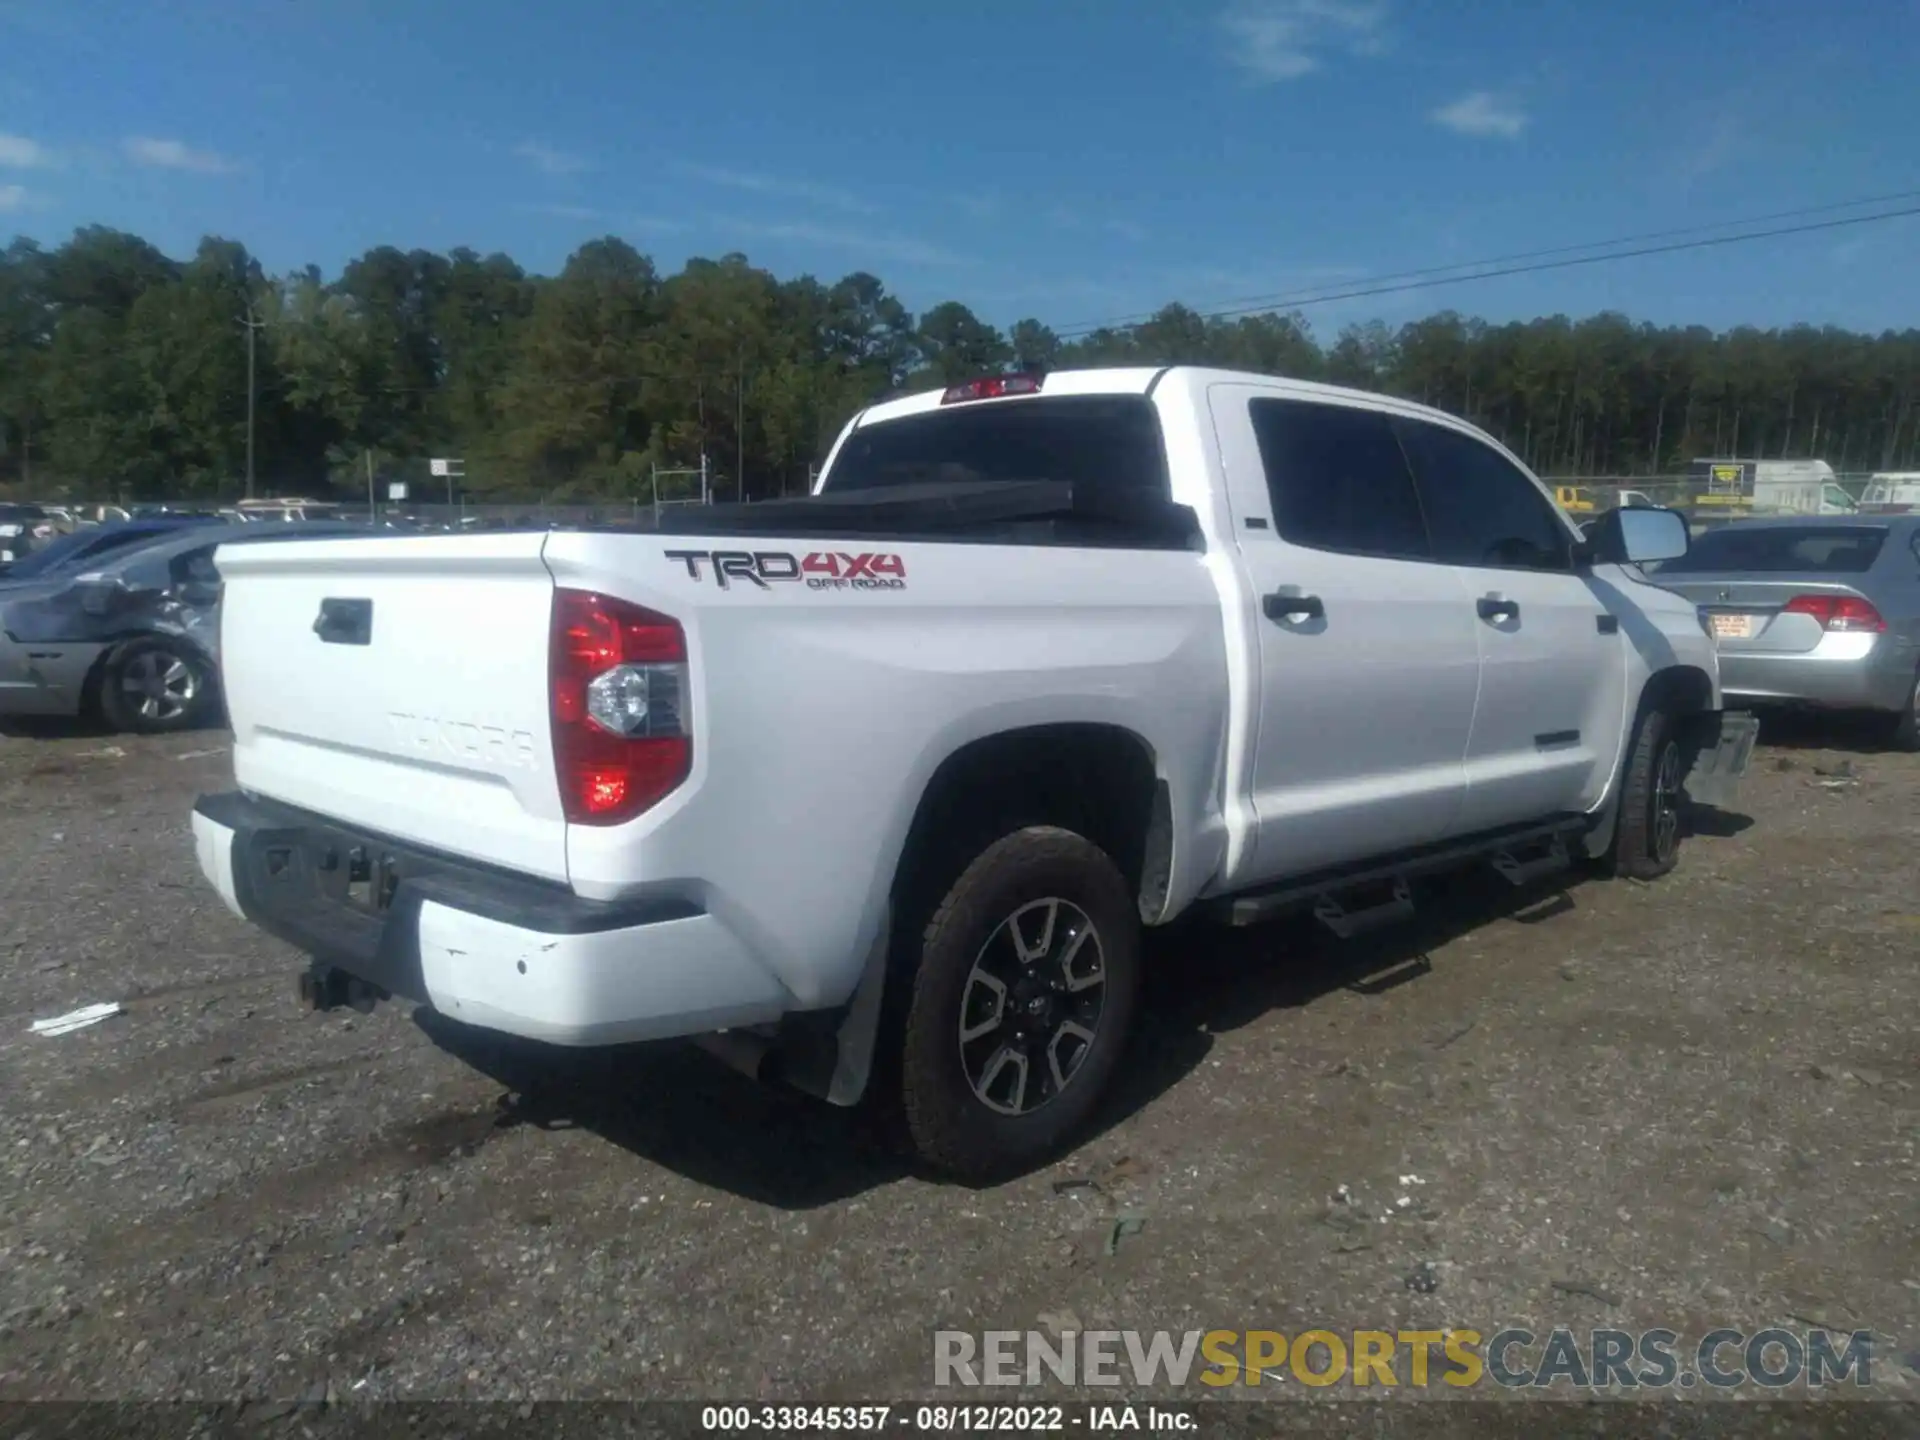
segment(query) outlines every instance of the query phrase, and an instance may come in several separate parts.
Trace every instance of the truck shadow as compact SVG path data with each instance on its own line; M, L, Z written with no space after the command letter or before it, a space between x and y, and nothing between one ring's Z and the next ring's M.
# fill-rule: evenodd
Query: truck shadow
M1863 754L1902 753L1891 742L1891 717L1861 712L1838 712L1782 707L1759 709L1761 745L1790 751L1833 750Z
M787 1089L748 1080L692 1046L676 1042L576 1051L515 1040L470 1028L421 1008L415 1022L435 1043L505 1088L498 1124L582 1129L688 1179L779 1209L801 1211L832 1205L917 1174L890 1120L875 1105L840 1110ZM1416 891L1422 908L1404 924L1342 942L1304 917L1236 931L1193 919L1151 934L1138 1029L1120 1078L1086 1144L1158 1101L1205 1062L1218 1035L1344 989L1365 996L1432 979L1431 951L1499 919L1539 925L1575 909L1588 872L1577 870L1516 889L1484 868L1435 879ZM1701 838L1733 834L1752 822L1728 812L1699 812L1691 828Z

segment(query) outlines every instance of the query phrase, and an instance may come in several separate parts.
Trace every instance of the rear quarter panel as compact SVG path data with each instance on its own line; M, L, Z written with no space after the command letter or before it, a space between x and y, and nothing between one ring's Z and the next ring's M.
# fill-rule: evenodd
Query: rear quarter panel
M1220 604L1201 554L957 544L718 539L556 532L544 552L557 584L601 591L675 615L687 630L696 752L689 782L653 811L620 828L569 827L568 870L575 891L596 898L664 891L696 898L762 956L805 1008L844 1001L883 922L896 867L920 796L939 765L966 743L1020 727L1067 722L1109 723L1135 732L1152 749L1174 805L1175 894L1191 895L1213 863L1186 841L1218 826L1217 784L1226 724L1227 690ZM867 589L792 581L718 583L711 564L684 558L746 547L768 554L897 555L901 584Z

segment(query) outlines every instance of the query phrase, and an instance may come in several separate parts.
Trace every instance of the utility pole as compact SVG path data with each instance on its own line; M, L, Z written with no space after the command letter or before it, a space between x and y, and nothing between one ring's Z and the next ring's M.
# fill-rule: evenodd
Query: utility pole
M246 331L247 355L246 465L245 482L245 497L251 501L255 496L255 428L256 406L256 333L266 323L255 319L252 303L248 301L247 316L240 323Z

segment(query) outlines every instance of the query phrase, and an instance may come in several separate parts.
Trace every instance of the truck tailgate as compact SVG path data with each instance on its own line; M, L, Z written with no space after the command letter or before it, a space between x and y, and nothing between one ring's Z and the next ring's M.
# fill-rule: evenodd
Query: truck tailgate
M242 789L433 849L561 881L566 879L566 828L555 777L549 724L547 661L553 581L541 558L545 532L335 539L221 547L215 559L223 579L220 658L234 745L236 781Z

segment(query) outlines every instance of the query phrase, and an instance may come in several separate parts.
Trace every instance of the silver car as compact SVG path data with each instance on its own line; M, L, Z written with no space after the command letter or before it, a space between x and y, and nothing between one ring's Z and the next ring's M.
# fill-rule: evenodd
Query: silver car
M243 529L215 524L169 527L153 538L49 576L0 586L0 716L73 716L95 712L117 730L159 732L189 728L214 718L218 704L218 623L221 583L212 558L217 547L367 532L364 527L335 523L292 523Z
M1898 748L1920 750L1920 516L1787 517L1744 520L1696 536L1688 555L1658 566L1655 582L1694 601L1717 640L1722 681L1730 705L1798 704L1829 709L1871 711L1886 715Z

